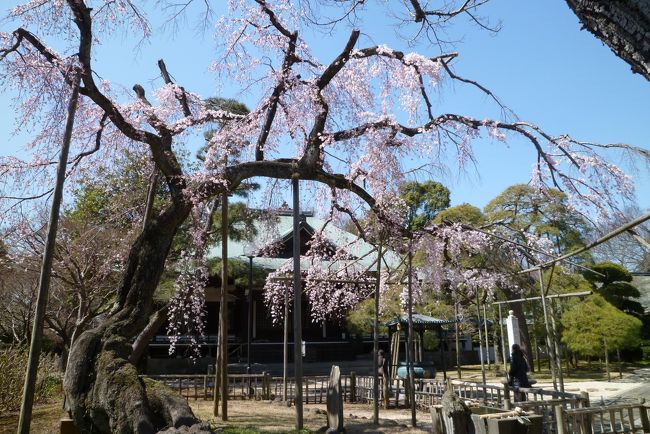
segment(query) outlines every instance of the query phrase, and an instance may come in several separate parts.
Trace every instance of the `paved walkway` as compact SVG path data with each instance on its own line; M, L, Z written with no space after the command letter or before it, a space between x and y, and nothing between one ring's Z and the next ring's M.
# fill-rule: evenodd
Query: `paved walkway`
M650 403L650 368L643 368L635 370L634 374L626 376L622 379L616 378L610 382L604 381L587 381L569 382L565 383L565 391L573 393L577 393L581 391L589 392L591 405L608 404L635 400L642 397ZM539 383L534 386L547 389L552 387L552 383Z

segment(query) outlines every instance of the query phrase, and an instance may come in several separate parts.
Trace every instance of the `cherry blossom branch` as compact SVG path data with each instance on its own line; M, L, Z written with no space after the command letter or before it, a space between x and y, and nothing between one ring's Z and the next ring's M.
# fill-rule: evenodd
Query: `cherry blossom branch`
M414 11L414 21L419 23L422 22L430 25L433 23L428 23L428 17L436 17L437 21L432 24L442 24L447 22L458 15L465 14L473 21L481 27L492 32L496 32L499 30L499 26L495 27L491 27L474 15L473 11L488 2L490 0L465 0L460 6L455 9L427 9L423 8L419 0L409 0Z
M288 37L288 46L284 58L278 81L269 99L267 111L265 119L255 147L255 160L260 161L264 160L264 147L266 143L274 121L278 105L280 101L280 97L285 89L287 79L291 70L292 65L297 61L295 55L298 32L291 32ZM286 28L275 26L282 32Z
M192 117L192 113L189 107L187 96L185 89L179 85L180 95L176 94L176 98L177 98L182 108L183 112L186 117ZM159 58L158 65L163 79L166 84L173 84L173 82L165 64L163 60Z

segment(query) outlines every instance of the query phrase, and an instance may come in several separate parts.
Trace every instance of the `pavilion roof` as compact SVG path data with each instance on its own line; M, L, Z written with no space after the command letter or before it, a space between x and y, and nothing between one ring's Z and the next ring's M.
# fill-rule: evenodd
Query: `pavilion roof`
M275 224L270 227L261 221L254 221L257 233L253 240L245 241L228 240L228 257L232 259L241 259L249 255L253 255L255 265L270 270L276 270L284 265L292 263L292 258L282 257L272 257L266 254L260 254L266 247L274 244L291 242L293 235L293 220L290 210L284 210L275 217ZM377 254L374 250L374 246L355 235L314 216L312 212L302 212L301 217L301 233L310 236L316 231L323 229L323 236L334 249L342 249L348 255L348 259L333 261L323 261L323 265L335 270L343 267L357 269L362 272L376 263ZM386 251L383 256L382 267L395 268L399 263L399 255L391 251ZM221 257L221 243L216 243L208 253L208 257ZM309 257L301 256L301 269L306 270L311 266Z
M431 330L443 325L456 323L456 319L442 319L422 314L414 313L412 315L413 326L415 330ZM408 315L404 314L386 323L386 326L390 329L394 329L399 324L402 329L408 326Z

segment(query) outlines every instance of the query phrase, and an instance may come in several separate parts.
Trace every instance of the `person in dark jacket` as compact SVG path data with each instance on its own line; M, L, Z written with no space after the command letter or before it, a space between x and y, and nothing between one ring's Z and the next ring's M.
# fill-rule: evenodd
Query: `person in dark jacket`
M379 349L377 357L378 375L381 377L387 377L388 375L388 364L387 359L385 353L383 349Z
M509 377L509 385L513 387L515 392L515 401L522 401L526 400L526 395L518 390L521 388L527 388L531 387L527 374L529 370L529 367L525 355L518 344L513 344L512 349L510 369L508 373Z

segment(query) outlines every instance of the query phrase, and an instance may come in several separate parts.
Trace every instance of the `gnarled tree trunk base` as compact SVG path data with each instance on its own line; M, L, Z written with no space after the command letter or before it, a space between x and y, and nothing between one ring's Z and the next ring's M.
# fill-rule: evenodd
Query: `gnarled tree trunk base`
M121 336L111 333L107 324L82 334L71 352L64 382L65 393L72 412L73 419L81 432L87 432L113 434L151 434L159 432L172 433L212 433L208 425L199 423L185 399L167 390L165 386L153 381L145 381L139 378L136 367L127 361L131 351L131 345Z

